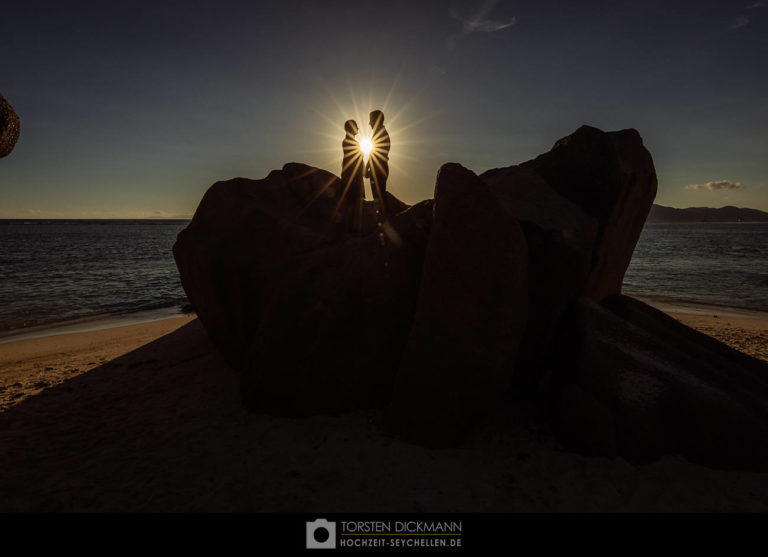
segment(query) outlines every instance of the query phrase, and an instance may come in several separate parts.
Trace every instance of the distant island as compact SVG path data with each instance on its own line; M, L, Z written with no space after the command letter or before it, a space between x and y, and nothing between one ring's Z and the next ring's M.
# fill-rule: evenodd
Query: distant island
M721 208L693 207L682 209L669 207L653 204L646 220L647 223L682 223L705 222L768 222L768 212L746 208L739 208L732 206L726 206Z

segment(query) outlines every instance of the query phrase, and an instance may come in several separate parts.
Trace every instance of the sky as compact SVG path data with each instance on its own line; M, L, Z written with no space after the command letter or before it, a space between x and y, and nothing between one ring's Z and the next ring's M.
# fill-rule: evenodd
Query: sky
M0 160L0 218L131 218L191 216L209 185L238 176L259 179L288 162L302 162L340 174L343 121L353 117L364 127L368 110L383 109L391 139L389 191L410 204L433 196L436 171L446 162L458 162L476 172L528 161L585 123L607 131L635 127L654 159L659 182L656 203L673 207L733 205L768 210L768 1L575 1L412 0L407 2L312 0L183 2L179 1L41 2L29 1L4 4L0 51L0 90L21 117L21 136L13 153Z

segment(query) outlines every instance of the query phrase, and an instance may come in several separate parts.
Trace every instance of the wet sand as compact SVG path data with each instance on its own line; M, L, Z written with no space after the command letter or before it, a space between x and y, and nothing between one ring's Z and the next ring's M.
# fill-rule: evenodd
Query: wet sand
M518 406L495 415L462 449L434 450L412 445L382 434L380 413L370 411L297 420L249 413L240 405L237 375L221 361L196 318L181 317L117 328L19 341L0 345L0 511L157 511L296 511L768 511L768 473L712 470L673 456L649 465L635 466L621 459L589 457L568 453L531 419L531 409ZM752 355L768 360L768 318L675 314L676 318Z

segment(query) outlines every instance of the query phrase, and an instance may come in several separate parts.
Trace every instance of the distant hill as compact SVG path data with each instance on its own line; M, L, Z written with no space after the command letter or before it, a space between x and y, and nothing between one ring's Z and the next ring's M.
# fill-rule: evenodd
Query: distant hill
M646 222L651 223L721 222L768 222L768 212L752 209L729 206L720 208L694 207L683 209L662 206L653 204Z

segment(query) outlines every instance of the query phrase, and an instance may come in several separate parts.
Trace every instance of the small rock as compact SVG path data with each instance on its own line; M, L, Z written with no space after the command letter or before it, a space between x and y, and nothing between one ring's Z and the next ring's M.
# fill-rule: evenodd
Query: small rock
M7 156L13 149L20 135L20 121L18 116L6 99L0 93L0 158Z

